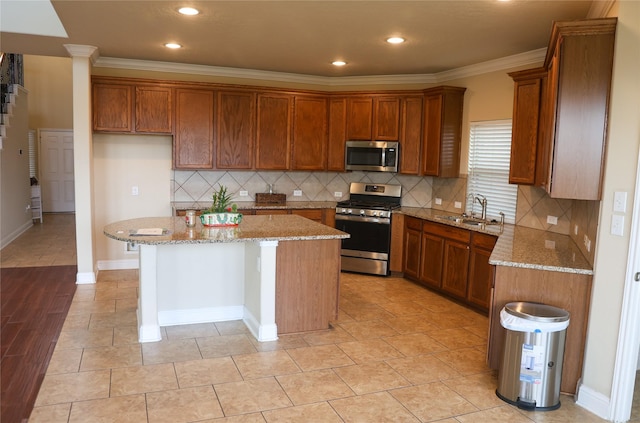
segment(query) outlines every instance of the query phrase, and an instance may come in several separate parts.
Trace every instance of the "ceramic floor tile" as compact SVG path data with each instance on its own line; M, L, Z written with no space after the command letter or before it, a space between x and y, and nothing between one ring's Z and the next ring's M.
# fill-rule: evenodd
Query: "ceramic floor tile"
M331 344L352 341L356 340L350 334L340 327L334 327L326 330L309 333L303 335L303 339L310 345L315 345L313 346ZM355 321L352 318L351 321Z
M458 378L443 380L444 384L456 392L479 409L482 410L506 404L501 400L494 394L498 385L498 381L496 372L489 372Z
M294 359L300 368L304 371L308 371L346 366L355 364L337 345L321 345L318 346L292 349L288 350L289 355Z
M481 411L470 413L456 417L456 421L463 423L492 422L526 423L532 423L533 421L517 411L517 409L506 406L500 406ZM578 421L579 420L568 420L558 420L560 421L567 422ZM581 423L585 422L584 420L580 420Z
M59 374L47 374L42 383L35 405L40 406L102 398L106 398L109 396L110 374L110 370L100 370L75 373Z
M89 327L92 328L118 327L125 326L137 326L137 319L136 310L132 311L121 311L109 313L94 312L92 313Z
M83 329L63 331L60 335L56 347L58 349L71 349L110 346L113 344L113 328L96 328L92 329Z
M148 423L183 423L223 417L222 409L212 386L205 386L166 391L156 392L146 394L149 419Z
M337 346L355 362L359 364L370 361L379 361L389 359L402 357L404 355L388 343L381 339L374 339L374 340L351 342L342 343Z
M138 306L138 303L137 298L126 298L124 299L116 299L116 312L136 311Z
M28 421L31 423L68 423L71 406L71 403L67 403L63 404L59 404L41 407L36 407L33 409Z
M214 323L202 323L196 324L170 326L166 326L167 339L171 340L189 338L199 338L204 337L219 336L219 334Z
M535 422L542 423L580 422L581 423L602 423L604 420L589 412L575 403L573 396L560 394L560 408L552 411L536 411L516 410L521 414ZM511 406L511 408L516 409L515 407Z
M447 351L433 354L439 359L453 368L460 373L466 375L490 371L486 363L486 353L480 350L473 348L464 348L460 349Z
M78 314L76 315L67 315L61 331L61 333L69 330L82 329L88 329L90 324L91 314Z
M312 403L353 396L356 394L331 370L328 369L291 375L279 376L276 378L293 403L297 405Z
M467 347L480 346L486 345L486 338L482 338L463 328L452 328L448 329L443 329L430 332L427 334L449 349L458 349Z
M445 346L430 336L423 333L416 333L412 334L407 334L390 337L385 337L384 340L406 356L412 356L428 354L448 350Z
M244 380L253 379L296 373L300 373L300 369L285 350L278 350L276 351L262 352L240 355L234 355L233 359Z
M429 421L457 416L463 414L473 412L478 410L475 406L453 391L441 382L432 382L432 383L394 390L389 393L422 421Z
M142 354L140 345L131 344L133 345L127 345L92 348L85 348L82 358L80 369L82 371L117 368L121 367L136 366L142 365Z
M328 403L322 402L323 403L310 404L274 410L262 412L268 423L288 423L307 422L330 423L342 423L343 421Z
M133 299L137 298L137 287L128 287L124 288L117 285L110 287L96 290L95 300L98 301L106 300L129 299Z
M237 334L235 335L227 335L210 337L198 338L196 340L203 358L212 358L219 357L242 354L252 353L257 351L246 334Z
M140 366L116 369L112 369L111 382L111 397L121 396L158 391L174 389L178 389L178 384L176 374L173 363L144 366Z
M195 339L174 340L176 341L163 339L162 341L158 342L142 343L142 350L143 360L145 365L173 362L193 360L202 358L201 354Z
M346 423L366 423L375 422L416 423L420 421L401 404L387 392L371 394L330 401L330 404L334 409Z
M78 372L80 368L81 359L82 357L83 349L70 349L64 350L56 348L53 353L47 368L47 374L69 373Z
M242 377L231 357L221 357L208 359L178 362L174 364L180 388L217 384L242 380Z
M395 316L412 315L423 313L425 311L425 307L422 305L412 301L394 301L380 304L380 306L388 312Z
M260 379L255 379L247 381L235 382L213 385L217 394L225 416L243 414L288 407L293 405L274 377Z
M90 300L92 301L73 301L70 307L68 314L71 315L75 314L98 313L106 313L115 312L115 300L108 300L96 301Z
M262 413L252 413L248 414L234 416L231 416L223 418L210 420L204 420L197 423L266 423Z
M430 322L424 315L420 314L416 315L405 315L385 320L386 323L398 332L402 334L425 332L437 329L439 328L435 324Z
M349 305L345 304L344 306L339 307L344 310L344 312L357 321L371 320L382 319L388 319L396 316L388 312L378 305L376 304L355 304Z
M359 365L343 367L334 369L335 373L343 380L344 380L355 393L359 395L404 387L411 385L409 381L384 362L373 362Z
M367 321L361 322L357 321L339 324L340 326L357 340L366 340L379 337L396 335L399 333L383 321L379 320L374 320L372 321Z
M147 410L144 395L134 395L124 397L110 398L79 402L74 403L70 414L69 423L103 422L136 423L147 421Z
M251 342L257 351L273 351L283 349L288 349L306 347L310 345L304 340L303 335L295 334L290 335L279 335L278 339L274 341L261 342L257 341L253 336L249 338Z
M389 360L386 362L401 375L414 384L418 384L459 377L461 374L452 367L446 364L434 356L430 355L425 355Z
M114 336L113 345L138 344L138 330L137 326L121 326L113 328Z
M216 328L220 335L229 335L250 334L249 330L246 326L243 321L239 320L234 321L230 321L218 322L215 323Z

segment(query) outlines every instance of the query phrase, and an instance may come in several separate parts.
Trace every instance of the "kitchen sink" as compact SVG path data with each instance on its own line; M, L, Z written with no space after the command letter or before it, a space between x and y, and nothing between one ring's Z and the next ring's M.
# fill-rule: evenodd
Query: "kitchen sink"
M440 215L435 218L450 221L461 224L470 225L495 225L501 223L495 220L485 220L477 218L461 216L459 215Z

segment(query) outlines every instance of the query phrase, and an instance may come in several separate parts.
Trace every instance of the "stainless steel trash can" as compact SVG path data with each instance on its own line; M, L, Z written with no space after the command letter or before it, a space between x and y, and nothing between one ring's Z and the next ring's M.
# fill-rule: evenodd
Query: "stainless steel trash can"
M507 304L501 311L500 316L501 324L506 330L501 362L499 367L497 397L524 410L553 410L560 407L559 397L566 332L570 319L569 313L565 310L544 304L524 302L513 302Z

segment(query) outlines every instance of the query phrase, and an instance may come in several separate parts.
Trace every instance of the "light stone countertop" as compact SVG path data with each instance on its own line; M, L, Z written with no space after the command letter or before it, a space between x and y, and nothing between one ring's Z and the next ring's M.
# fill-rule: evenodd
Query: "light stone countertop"
M238 226L224 227L204 227L198 219L195 227L187 229L184 217L154 217L133 219L116 222L105 226L103 232L107 237L120 241L151 245L172 244L191 244L268 241L307 240L336 239L348 238L349 234L296 215L267 215L263 216L245 215L242 221ZM165 230L162 236L149 236L131 235L131 233L144 228L161 228Z
M269 205L257 204L253 201L234 201L238 208L239 209L249 210L270 209L332 209L336 207L336 202L304 201L288 201L283 205ZM212 202L210 201L206 201L202 202L172 202L171 204L175 215L175 211L190 210L204 210L210 207Z
M490 257L489 264L495 265L571 273L592 275L594 270L569 235L560 234L508 224L502 225L467 225L444 219L437 216L455 215L441 210L403 207L397 211L405 215L487 234L498 236L498 240Z

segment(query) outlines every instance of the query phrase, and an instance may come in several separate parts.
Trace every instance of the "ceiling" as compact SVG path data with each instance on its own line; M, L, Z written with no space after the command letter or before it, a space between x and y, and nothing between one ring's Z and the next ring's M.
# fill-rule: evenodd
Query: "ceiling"
M587 18L593 1L565 0L530 0L378 1L353 0L331 1L308 0L298 1L216 1L164 1L30 0L2 0L0 4L0 48L3 52L68 57L64 43L97 46L100 57L153 61L268 71L328 77L433 74L547 47L552 21ZM202 12L196 16L183 16L177 13L178 8L186 5L198 8ZM400 45L389 45L384 39L395 35L404 36L407 41ZM167 42L177 42L185 47L171 51L162 45ZM347 65L339 68L330 64L337 59L346 61ZM54 23L56 13L62 25Z

